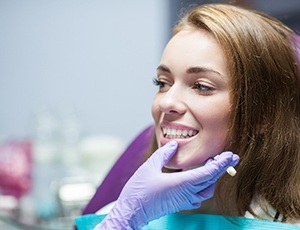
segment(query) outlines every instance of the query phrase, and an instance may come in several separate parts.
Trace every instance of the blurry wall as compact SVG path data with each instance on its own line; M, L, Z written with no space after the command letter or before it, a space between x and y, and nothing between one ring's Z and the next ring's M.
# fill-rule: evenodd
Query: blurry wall
M273 16L282 21L300 35L300 1L298 0L279 0L275 1L271 0L266 0L262 1L258 0L247 0L247 1L250 7L263 11Z
M156 67L159 62L162 51L171 33L171 29L178 19L182 8L194 3L219 2L229 1L163 0L152 0L148 1L130 0L126 1L116 0L105 1L89 0L0 0L0 138L15 138L30 136L36 134L37 117L46 113L52 117L51 125L63 130L69 120L81 135L100 134L109 134L118 136L128 142L143 128L152 122L150 106L153 96L156 90L152 83ZM236 0L239 4L264 11L282 20L295 30L300 32L300 0L263 0Z
M51 117L53 126L61 128L63 120L76 117L77 121L76 125L82 135L97 134L110 134L118 136L127 141L131 140L140 130L152 122L150 106L154 94L156 90L152 83L156 67L159 62L163 47L167 39L168 21L164 19L168 11L168 1L155 0L147 1L131 0L127 1L115 0L103 1L89 0L0 0L0 134L2 138L21 138L30 136L35 132L36 116L42 113L47 113Z

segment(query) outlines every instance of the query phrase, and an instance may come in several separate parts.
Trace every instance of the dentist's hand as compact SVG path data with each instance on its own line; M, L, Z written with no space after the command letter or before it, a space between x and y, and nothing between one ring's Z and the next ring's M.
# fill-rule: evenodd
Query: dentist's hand
M120 230L127 229L139 229L151 221L167 214L174 213L183 210L189 210L199 208L202 202L212 197L214 192L215 183L226 171L229 166L235 166L239 160L238 156L230 152L225 152L217 156L212 160L207 161L205 165L201 167L182 172L167 173L163 173L161 169L169 161L176 151L177 145L177 141L171 141L157 150L134 174L125 185L115 205L110 212L101 223L96 226L95 230L104 229L116 229Z

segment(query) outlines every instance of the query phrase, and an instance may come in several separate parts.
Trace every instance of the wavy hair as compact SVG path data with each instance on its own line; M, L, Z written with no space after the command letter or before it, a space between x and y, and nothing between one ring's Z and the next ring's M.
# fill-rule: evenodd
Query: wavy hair
M174 29L174 35L185 29L205 30L214 36L224 51L227 60L228 68L231 78L231 113L230 126L227 144L224 150L230 150L238 154L241 160L237 168L238 173L233 179L226 174L218 181L216 190L217 202L224 215L243 216L248 211L259 218L250 207L251 201L256 197L261 197L286 218L300 218L300 153L300 141L299 136L300 124L299 77L298 66L294 47L296 43L293 37L293 31L276 19L261 12L246 9L236 6L224 4L208 4L193 8L186 12ZM150 152L158 148L154 140Z

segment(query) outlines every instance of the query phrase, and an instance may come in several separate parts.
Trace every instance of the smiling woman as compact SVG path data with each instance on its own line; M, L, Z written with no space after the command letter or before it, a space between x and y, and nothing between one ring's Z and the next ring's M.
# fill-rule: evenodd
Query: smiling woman
M241 156L241 162L237 167L238 173L235 179L224 176L218 183L216 194L213 198L203 203L198 212L220 213L228 215L249 216L256 216L269 219L276 218L289 222L294 222L293 218L299 218L300 214L298 187L300 183L296 173L299 168L299 118L300 112L297 65L295 53L299 47L292 31L275 19L261 13L227 5L205 5L190 11L175 28L173 37L167 46L161 61L164 69L158 68L159 91L153 101L152 111L156 126L156 139L149 153L172 138L161 132L161 126L178 129L178 124L185 124L186 129L194 128L198 133L188 141L176 139L179 143L179 150L169 163L175 168L193 167L222 151L230 150ZM198 64L212 71L191 71L196 75L192 79L186 70ZM193 92L192 82L200 83L199 94Z
M152 113L155 124L155 134L148 154L148 158L127 182L113 208L106 217L95 229L139 229L153 220L168 214L177 212L218 214L237 217L248 217L296 224L300 224L300 178L298 174L300 170L300 144L299 140L300 116L299 64L296 55L299 44L296 40L294 32L279 21L262 13L224 4L210 4L200 6L188 11L175 27L173 36L167 45L162 56L154 83L159 87L152 104ZM234 177L224 174L227 170L231 173ZM196 229L203 229L200 222Z

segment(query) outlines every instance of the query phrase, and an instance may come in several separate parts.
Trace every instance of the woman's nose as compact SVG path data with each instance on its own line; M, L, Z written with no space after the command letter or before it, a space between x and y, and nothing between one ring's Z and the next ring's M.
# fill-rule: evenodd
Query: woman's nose
M186 111L186 105L184 101L184 99L183 90L178 86L174 85L167 90L169 91L164 92L164 93L160 101L159 102L160 110L165 113L168 114L176 114L181 115L185 113Z

